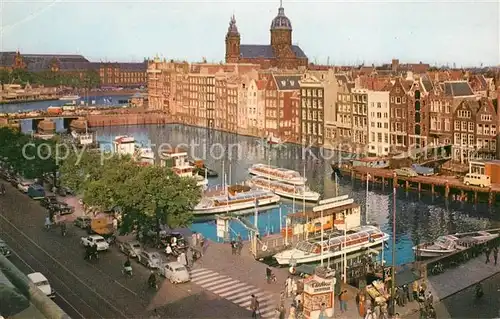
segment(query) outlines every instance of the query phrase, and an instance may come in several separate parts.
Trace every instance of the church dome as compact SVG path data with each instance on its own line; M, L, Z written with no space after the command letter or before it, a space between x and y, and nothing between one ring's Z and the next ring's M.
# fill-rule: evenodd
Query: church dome
M289 18L285 16L284 9L281 5L278 10L278 14L272 21L271 26L271 30L292 30L292 26Z

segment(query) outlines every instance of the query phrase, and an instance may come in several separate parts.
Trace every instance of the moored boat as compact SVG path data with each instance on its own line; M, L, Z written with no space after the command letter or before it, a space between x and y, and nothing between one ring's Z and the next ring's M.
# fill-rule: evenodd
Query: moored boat
M319 239L314 239L307 241L300 241L291 249L283 251L273 256L280 265L288 265L292 262L299 264L320 262L322 260L332 259L339 256L356 253L360 251L381 245L389 239L389 235L383 232L379 228L369 225L347 231L347 233L337 230L325 235L323 240Z
M284 182L269 180L262 177L255 176L246 182L248 186L272 191L276 194L282 197L293 199L297 199L304 200L310 202L316 202L320 199L320 194L316 192L310 190L308 186L304 185L298 186L289 184Z
M202 198L201 202L194 207L194 214L200 215L201 214L214 214L238 211L256 207L260 207L277 203L281 198L272 192L267 190L253 189L247 186L237 185L232 186L228 186L225 194Z
M477 231L479 232L460 233L452 235L446 235L438 237L435 241L421 244L414 246L413 249L415 253L418 257L425 258L437 257L453 253L457 251L466 249L472 246L484 243L499 236L499 233L491 233L487 231Z
M191 165L187 160L188 156L187 152L179 149L173 149L162 154L163 157L161 161L161 165L169 167L180 177L190 177L195 179L197 183L197 186L201 186L204 188L206 188L208 184L208 180L202 176L195 173L195 166Z
M295 185L303 185L306 183L307 179L303 177L297 172L289 169L281 168L269 165L263 164L253 164L249 169L249 173L257 176L267 178L271 180L279 181Z
M199 160L195 161L189 161L190 164L195 167L195 171L198 175L203 176L205 176L209 178L218 177L218 173L216 171L209 168L205 165L203 161Z
M64 101L74 101L80 99L81 97L77 95L65 95L61 97L60 96L59 100Z

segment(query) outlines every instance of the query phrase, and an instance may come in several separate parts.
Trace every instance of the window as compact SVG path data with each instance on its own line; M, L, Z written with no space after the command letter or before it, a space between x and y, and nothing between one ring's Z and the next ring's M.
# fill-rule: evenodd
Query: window
M492 117L491 115L487 114L482 114L481 117L481 121L491 121Z
M416 101L415 104L415 109L416 111L420 111L421 107L420 109L420 101Z
M400 97L396 97L396 104L401 104L401 98Z
M416 100L420 99L420 92L421 91L417 90L415 92L415 99L418 99Z
M393 103L394 103L394 98L392 95L390 98L390 102Z
M469 130L468 128L469 132L473 132L474 130L474 123L473 122L469 122Z
M403 97L402 99L402 103L406 103L406 97Z
M455 133L454 136L454 144L456 145L460 144L460 133Z

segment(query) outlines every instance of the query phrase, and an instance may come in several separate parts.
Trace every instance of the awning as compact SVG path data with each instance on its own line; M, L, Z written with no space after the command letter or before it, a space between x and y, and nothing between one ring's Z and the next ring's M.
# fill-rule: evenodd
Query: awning
M404 285L407 285L421 278L419 275L417 275L409 269L405 269L401 271L396 273L395 278L395 285L396 287L400 287Z

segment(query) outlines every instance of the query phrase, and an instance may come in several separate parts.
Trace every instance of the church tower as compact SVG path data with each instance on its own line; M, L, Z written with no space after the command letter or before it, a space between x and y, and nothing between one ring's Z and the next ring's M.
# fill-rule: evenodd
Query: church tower
M283 6L280 0L280 6L278 10L278 14L272 21L270 29L271 37L271 46L276 49L279 46L292 46L292 26L289 18L285 15Z
M225 57L226 63L237 63L239 59L240 55L240 35L237 28L234 14L231 18L225 40L226 48L226 53Z

